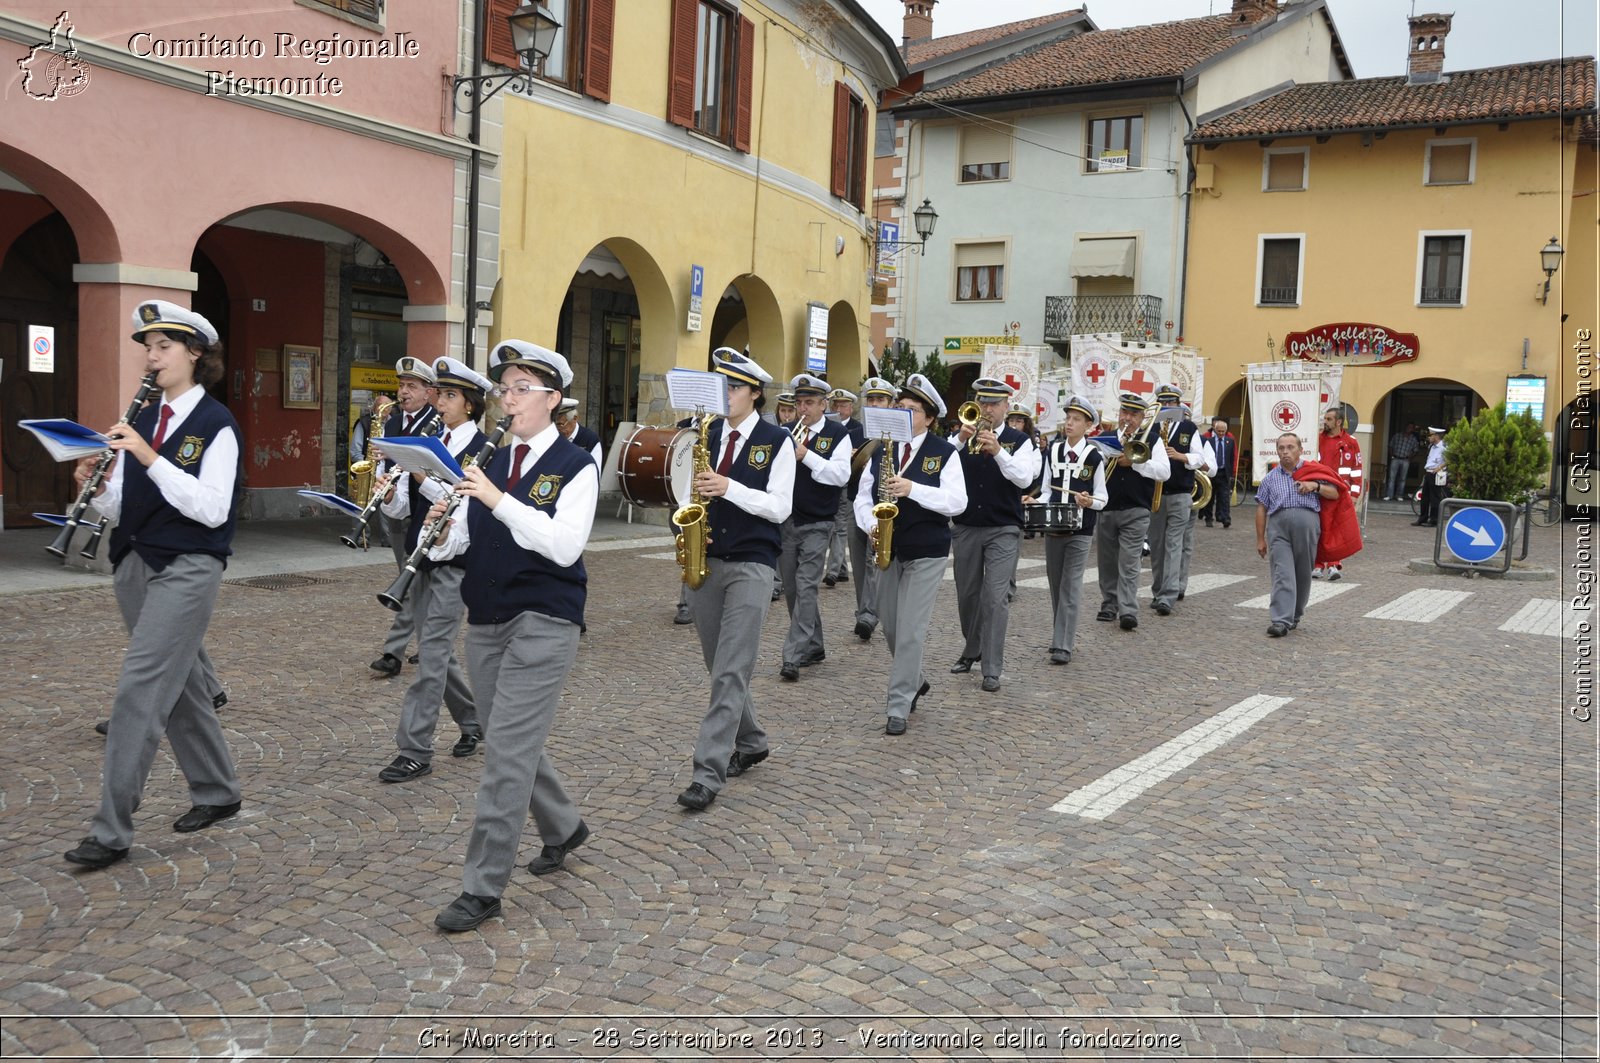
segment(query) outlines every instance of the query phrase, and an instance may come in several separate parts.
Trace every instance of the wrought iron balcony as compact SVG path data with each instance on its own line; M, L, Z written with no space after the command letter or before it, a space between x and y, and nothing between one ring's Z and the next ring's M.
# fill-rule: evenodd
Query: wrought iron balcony
M1046 296L1044 335L1045 342L1066 343L1075 334L1122 332L1127 339L1143 338L1147 329L1159 333L1163 326L1161 298L1147 295L1092 295L1088 296Z

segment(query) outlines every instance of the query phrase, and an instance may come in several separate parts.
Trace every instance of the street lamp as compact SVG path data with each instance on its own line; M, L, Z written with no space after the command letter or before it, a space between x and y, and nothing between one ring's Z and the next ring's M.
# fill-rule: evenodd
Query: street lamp
M1552 236L1548 244L1540 252L1541 264L1545 277L1540 304L1547 304L1551 281L1554 273L1559 269L1564 252L1556 237Z
M911 250L924 255L927 241L933 233L938 216L930 201L925 198L923 203L912 212L915 231L920 239L920 243L897 241L879 241L878 246L880 260L892 257L906 250Z
M514 50L527 64L528 69L473 76L455 76L450 84L456 110L465 113L476 111L483 103L508 85L515 85L518 91L526 91L532 84L532 73L552 51L561 24L547 12L533 3L526 3L507 18Z

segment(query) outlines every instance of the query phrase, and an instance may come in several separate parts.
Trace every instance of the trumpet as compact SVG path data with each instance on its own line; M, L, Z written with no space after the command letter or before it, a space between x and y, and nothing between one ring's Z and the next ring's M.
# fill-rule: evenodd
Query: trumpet
M84 521L84 515L93 498L100 489L117 453L108 448L99 458L95 467L66 516L66 522L54 540L46 548L52 555L65 559L78 526L90 527L93 533L79 556L93 560L109 521L102 519L98 522ZM140 387L121 421L130 425L156 388L158 371L152 370L143 378Z
M957 415L961 425L973 428L973 434L967 444L967 453L980 453L979 434L993 429L993 424L983 412L981 407L977 402L968 400L958 410Z
M368 481L366 488L368 496L361 500L359 487L352 491L363 504L362 512L356 518L360 526L359 534L341 536L340 541L348 547L367 549L368 523L404 470L397 465L373 482L372 471L381 457L373 443L369 442L369 458L351 465L352 482L358 484L363 477ZM423 436L439 436L444 426L436 412L421 428L419 434ZM378 425L374 439L383 438L382 424L376 412L373 421ZM395 404L391 402L380 408L380 412L385 412Z
M874 560L878 569L887 569L891 562L894 522L898 515L898 507L889 492L888 480L894 476L893 449L886 435L881 442L881 455L877 488L877 499L871 513L878 523L873 531Z
M387 590L376 595L379 603L394 611L399 612L426 555L436 544L464 497L453 487L446 498L446 507L438 519L427 524L420 533L416 547L408 557L399 575ZM496 451L513 418L509 413L498 421L478 453L467 462L463 469L474 466L485 467Z

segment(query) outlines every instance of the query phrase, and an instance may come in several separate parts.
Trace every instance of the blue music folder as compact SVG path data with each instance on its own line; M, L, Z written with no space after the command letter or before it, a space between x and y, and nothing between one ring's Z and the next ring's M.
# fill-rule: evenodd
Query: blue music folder
M384 456L409 472L435 477L452 486L462 479L463 471L438 437L430 436L386 437L373 439L372 443Z
M31 432L49 452L56 462L76 460L82 457L98 455L106 451L109 440L106 436L69 419L25 419L18 422L19 426Z
M65 526L68 521L66 515L60 514L52 514L39 512L35 512L31 515L37 519L56 526Z
M336 494L306 489L302 489L296 492L300 496L311 499L329 508L335 509L354 517L360 517L363 511L362 507Z

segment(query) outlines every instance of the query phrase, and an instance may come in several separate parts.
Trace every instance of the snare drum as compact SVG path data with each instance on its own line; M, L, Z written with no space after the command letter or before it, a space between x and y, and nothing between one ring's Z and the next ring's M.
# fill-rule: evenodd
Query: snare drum
M618 468L620 490L629 503L639 506L677 507L687 501L691 493L693 466L693 449L698 433L690 428L641 426L630 433L623 442Z
M1066 534L1082 530L1082 511L1074 500L1060 503L1041 502L1024 505L1024 534L1030 538L1038 534Z

